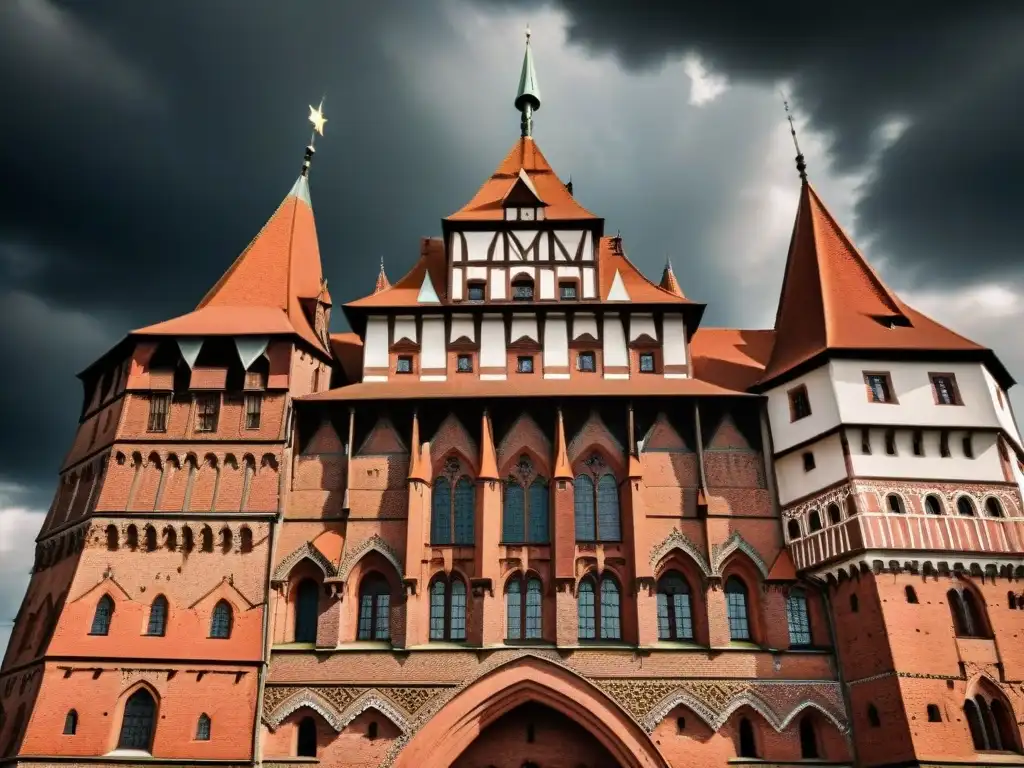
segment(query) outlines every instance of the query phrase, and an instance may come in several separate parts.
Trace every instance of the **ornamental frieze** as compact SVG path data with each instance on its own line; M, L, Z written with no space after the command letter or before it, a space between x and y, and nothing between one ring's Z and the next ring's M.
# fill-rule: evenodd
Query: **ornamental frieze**
M339 733L348 723L368 709L375 709L390 720L404 733L410 731L410 722L428 702L448 689L437 687L381 687L349 686L267 686L264 693L263 720L272 728L277 728L290 714L303 707L308 707L318 712Z

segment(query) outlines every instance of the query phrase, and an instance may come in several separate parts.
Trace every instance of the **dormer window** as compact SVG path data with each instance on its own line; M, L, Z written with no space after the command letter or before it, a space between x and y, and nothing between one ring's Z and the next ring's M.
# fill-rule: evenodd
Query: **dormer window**
M485 283L481 282L470 282L467 286L467 295L468 301L481 302L485 300Z
M457 372L462 373L469 373L473 371L473 357L469 354L461 354L457 356Z
M577 357L577 369L582 372L593 372L596 370L595 357L593 352L580 352Z
M511 285L512 289L512 299L515 301L533 301L534 297L534 283L531 277L521 276L513 280Z
M639 371L642 373L651 373L655 372L655 363L654 354L650 352L646 352L639 355Z
M396 363L396 374L408 374L412 373L412 357L407 355L398 356Z

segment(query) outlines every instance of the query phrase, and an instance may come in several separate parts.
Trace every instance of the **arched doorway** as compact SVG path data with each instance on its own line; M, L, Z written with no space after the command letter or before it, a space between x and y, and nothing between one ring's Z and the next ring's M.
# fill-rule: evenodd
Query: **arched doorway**
M574 720L552 708L535 702L527 702L506 713L482 730L480 734L452 764L451 768L582 768L620 768L619 764L599 740Z

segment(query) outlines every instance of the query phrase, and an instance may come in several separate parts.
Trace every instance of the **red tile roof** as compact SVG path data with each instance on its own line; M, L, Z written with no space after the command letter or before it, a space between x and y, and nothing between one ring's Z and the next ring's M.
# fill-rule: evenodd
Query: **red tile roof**
M447 268L444 244L442 238L421 238L420 257L409 272L396 282L383 290L375 290L373 294L348 303L347 307L406 307L421 306L418 298L425 274L429 272L433 286L442 302L446 304Z
M748 330L721 328L699 328L692 336L690 346L693 376L726 388L741 391L746 390L762 378L766 364L771 356L775 335L774 330Z
M307 177L301 176L261 230L201 301L195 311L169 321L141 329L135 333L195 335L295 333L323 352L329 352L316 334L302 305L303 300L330 299L324 286L314 218L309 198Z
M643 303L697 304L683 297L681 289L678 293L666 289L652 282L629 260L624 251L621 236L610 236L600 238L598 257L600 273L600 296L602 301L607 301L616 273L620 274L625 288L632 302Z
M469 202L458 211L448 217L448 221L483 220L504 220L503 200L520 178L520 170L525 171L533 190L544 204L545 218L551 220L574 220L599 218L578 204L551 167L531 137L519 138L502 162Z
M775 324L776 340L761 384L780 377L827 350L900 351L967 351L986 352L984 348L955 333L903 303L881 280L826 208L809 183L802 187Z
M512 376L506 381L486 381L462 378L457 374L442 382L421 381L417 378L408 377L382 382L363 382L299 398L308 402L467 398L576 397L617 396L633 397L656 396L744 396L744 393L724 388L712 383L695 379L669 379L653 376L641 376L629 380L605 379L598 376L572 379L544 379L537 376Z
M330 334L331 350L335 358L339 363L348 382L358 382L362 379L363 356L363 343L360 337L355 333L348 332Z
M661 281L659 287L676 295L683 298L684 294L674 274L671 264L666 262Z

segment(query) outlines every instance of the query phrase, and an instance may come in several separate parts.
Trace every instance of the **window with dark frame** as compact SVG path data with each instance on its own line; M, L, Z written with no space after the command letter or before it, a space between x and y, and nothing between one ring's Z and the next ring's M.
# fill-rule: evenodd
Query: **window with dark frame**
M485 300L485 283L481 282L472 282L467 284L467 295L468 301L474 301L481 302Z
M972 459L974 458L972 439L972 435L968 434L963 437L962 443L963 453L965 458Z
M216 430L219 412L220 400L220 395L206 394L204 395L198 395L196 399L196 430L202 432L211 432Z
M807 451L802 454L803 465L805 473L814 469L816 465L814 456L813 452Z
M358 630L358 640L362 641L375 640L386 641L390 640L390 588L386 579L381 574L373 573L364 578L360 588L360 596Z
M150 406L148 426L148 431L153 432L165 432L167 428L167 417L171 398L171 394L153 394L150 398Z
M943 459L951 457L949 445L949 433L943 430L940 434L940 455Z
M938 374L932 374L931 379L933 390L937 404L942 405L959 405L954 375Z
M749 641L751 637L747 604L748 594L746 586L739 578L732 576L726 582L725 589L727 608L727 616L731 641Z
M459 354L457 357L457 363L456 368L457 372L462 373L473 372L473 357L469 354Z
M398 357L396 361L396 374L412 374L412 356L404 355Z
M921 430L915 430L913 433L913 455L920 457L924 455L923 442L923 436Z
M671 640L692 641L694 636L690 588L683 576L676 571L669 571L657 581L657 613L659 640Z
M247 394L244 396L245 412L245 428L250 430L260 428L261 416L262 394Z
M789 397L791 416L791 421L799 420L810 416L812 412L810 407L808 393L805 385L801 385L789 391Z
M590 575L581 580L578 589L578 639L582 641L587 640L621 640L621 614L620 593L618 584L610 575L604 575L599 580Z
M534 373L534 360L533 356L527 355L521 355L517 357L517 373Z
M527 578L515 577L509 581L506 590L506 640L511 641L530 641L542 639L542 601L543 591L541 581L534 576Z
M449 581L439 577L430 587L429 640L461 642L466 640L466 587L464 582L456 576Z
M561 282L559 286L560 299L573 301L578 299L577 287L574 282Z
M870 401L876 403L893 403L891 389L891 385L888 374L881 373L879 374L865 374L865 379L869 394Z
M890 456L894 456L897 454L894 430L887 430L885 433L885 446L886 454Z
M511 287L512 289L512 297L513 301L532 301L534 298L534 284L532 280L528 278L520 278L512 281Z
M639 371L643 373L651 373L655 372L655 362L654 353L648 352L640 353L639 358Z
M794 588L787 599L787 620L790 642L791 646L811 646L812 639L810 629L808 605L806 595L802 589Z
M861 431L861 452L865 455L870 455L871 453L870 430L864 427Z
M594 372L596 369L595 360L595 356L593 352L580 352L577 356L577 370L584 372Z

